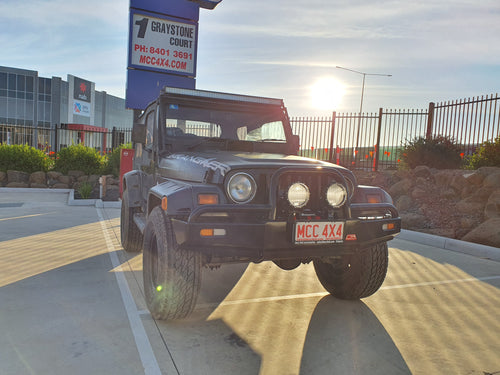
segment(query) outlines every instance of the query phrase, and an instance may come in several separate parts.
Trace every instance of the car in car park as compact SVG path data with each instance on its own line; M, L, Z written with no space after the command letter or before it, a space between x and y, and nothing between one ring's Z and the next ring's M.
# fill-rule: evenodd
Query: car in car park
M121 215L121 239L124 250L131 252L143 251L143 272L146 303L153 317L159 319L176 319L188 316L194 308L201 284L201 271L204 266L213 269L227 263L272 261L282 269L292 270L302 264L312 262L318 279L327 291L337 298L356 299L367 297L376 292L384 281L388 264L387 242L400 233L401 221L390 196L382 188L358 185L355 177L349 169L327 162L298 156L299 138L293 134L286 108L281 99L166 87L134 123L132 138L134 145L134 169L124 175Z

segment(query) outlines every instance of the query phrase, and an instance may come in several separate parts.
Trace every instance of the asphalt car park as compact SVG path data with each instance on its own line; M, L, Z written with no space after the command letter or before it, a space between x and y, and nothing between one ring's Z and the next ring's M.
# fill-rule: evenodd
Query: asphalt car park
M142 286L142 256L123 252L120 242L120 210L115 206L73 206L68 204L68 193L7 191L0 188L0 374L306 374L492 374L500 371L500 263L491 259L461 253L398 238L389 243L389 271L382 288L372 296L359 301L340 301L329 296L318 281L311 265L303 265L292 271L281 270L272 263L225 265L215 270L204 269L202 288L194 313L187 319L169 322L153 320L146 307Z

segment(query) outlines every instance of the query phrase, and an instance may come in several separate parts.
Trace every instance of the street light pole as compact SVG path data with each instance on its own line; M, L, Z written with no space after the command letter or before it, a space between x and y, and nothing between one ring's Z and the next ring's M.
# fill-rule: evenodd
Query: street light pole
M340 66L336 66L336 68L349 71L352 72L363 75L362 86L360 105L359 114L358 127L357 131L356 146L354 153L355 153L354 158L355 156L359 146L359 140L361 124L361 120L363 104L364 93L365 83L365 79L367 75L378 76L384 76L389 77L393 76L390 74L368 73L346 68Z

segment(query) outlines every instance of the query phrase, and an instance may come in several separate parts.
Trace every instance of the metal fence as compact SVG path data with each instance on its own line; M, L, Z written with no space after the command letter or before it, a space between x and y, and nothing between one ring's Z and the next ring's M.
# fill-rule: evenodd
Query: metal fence
M498 94L435 104L430 102L427 110L385 110L380 108L379 113L345 114L333 112L332 117L316 118L306 118L300 117L291 119L292 129L295 134L299 135L301 140L300 155L333 162L351 169L359 169L372 170L396 168L399 162L399 153L405 144L419 137L448 136L460 145L463 156L472 154L483 142L493 140L500 135L500 104Z
M0 124L0 144L25 144L47 152L57 152L62 149L71 145L83 144L93 148L102 153L109 152L123 144L131 142L131 129L126 129L116 128L110 129L95 131L89 126L79 130L73 130L62 124L52 128L33 127L17 125L8 125Z
M410 141L419 137L448 136L460 145L463 155L471 155L483 142L493 140L500 135L500 97L496 94L439 103L429 103L428 109L411 110L387 110L380 108L378 113L333 113L331 117L299 117L291 118L292 131L301 138L299 155L329 161L352 169L374 170L398 168L400 150ZM131 141L131 129L115 128L103 131L92 131L92 127L75 130L62 126L51 128L38 128L16 125L0 125L0 144L27 144L46 151L57 151L70 145L82 143L103 152L108 152L121 145Z

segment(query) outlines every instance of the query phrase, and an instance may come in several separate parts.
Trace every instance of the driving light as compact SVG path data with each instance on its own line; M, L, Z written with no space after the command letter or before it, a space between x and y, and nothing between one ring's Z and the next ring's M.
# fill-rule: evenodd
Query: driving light
M295 182L297 183L292 184L288 190L287 198L289 202L292 206L296 208L300 208L305 206L309 200L310 194L308 187L304 184L299 182Z
M251 175L244 173L237 173L230 178L227 185L227 192L230 198L236 203L246 203L252 200L256 193L256 185L255 181Z
M347 193L345 188L342 184L335 183L329 186L326 194L326 198L329 204L333 207L338 207L345 203L347 197Z

